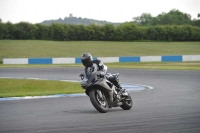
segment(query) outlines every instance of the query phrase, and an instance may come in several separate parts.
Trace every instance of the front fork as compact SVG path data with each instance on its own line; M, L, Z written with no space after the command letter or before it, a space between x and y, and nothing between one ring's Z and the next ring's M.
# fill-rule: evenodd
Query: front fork
M103 96L101 91L100 90L96 90L97 94L98 94L100 99L105 101L105 96Z

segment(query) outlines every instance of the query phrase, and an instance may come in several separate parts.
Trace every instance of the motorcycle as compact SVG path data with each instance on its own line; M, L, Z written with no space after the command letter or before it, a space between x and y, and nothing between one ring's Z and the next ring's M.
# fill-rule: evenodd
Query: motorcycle
M125 89L122 93L122 91L118 91L115 85L108 80L107 79L106 77L101 75L99 71L91 73L92 74L88 76L90 78L86 78L84 73L83 73L79 75L81 78L81 86L84 90L85 88L85 92L90 98L90 100L92 104L98 112L105 113L107 112L109 108L116 107L120 107L125 110L128 110L132 108L132 99L131 97ZM115 74L115 77L118 77L119 73Z

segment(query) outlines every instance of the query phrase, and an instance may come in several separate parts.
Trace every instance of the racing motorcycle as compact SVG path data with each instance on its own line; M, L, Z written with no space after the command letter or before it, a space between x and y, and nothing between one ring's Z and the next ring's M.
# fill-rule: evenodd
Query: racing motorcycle
M132 99L131 97L125 89L122 93L122 91L118 91L115 85L108 80L107 79L106 77L101 75L101 73L97 71L98 72L94 72L90 74L92 75L86 76L90 78L86 78L84 73L82 73L79 75L81 78L81 86L84 90L85 88L85 92L90 98L90 100L92 104L96 109L97 110L102 113L106 113L107 112L109 108L116 107L120 107L125 110L128 110L132 108ZM118 78L119 73L113 75L117 78Z

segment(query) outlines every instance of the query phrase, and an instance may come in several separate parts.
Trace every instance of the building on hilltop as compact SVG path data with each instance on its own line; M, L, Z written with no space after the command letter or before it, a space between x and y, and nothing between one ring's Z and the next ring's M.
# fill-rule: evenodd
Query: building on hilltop
M73 14L69 14L69 18L72 18L73 16Z

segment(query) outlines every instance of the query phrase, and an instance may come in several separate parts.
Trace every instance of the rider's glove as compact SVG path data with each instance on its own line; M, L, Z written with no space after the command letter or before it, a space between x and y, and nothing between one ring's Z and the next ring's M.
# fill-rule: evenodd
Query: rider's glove
M80 77L84 76L84 73L80 73L79 76Z
M87 83L86 85L85 81L82 81L81 83L81 87L84 89L88 88L87 87Z
M98 71L97 74L98 75L101 77L104 77L105 75L105 73L101 71Z
M105 73L103 72L102 71L100 75L102 76L105 76Z
M78 75L80 76L78 77L81 77L82 81L84 78L84 73L82 73Z

